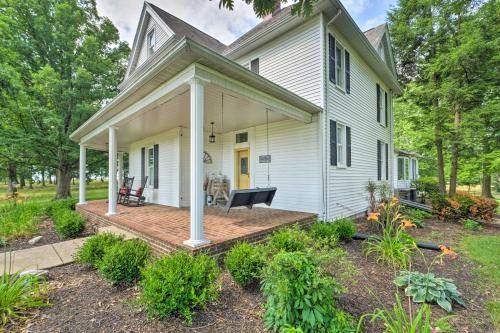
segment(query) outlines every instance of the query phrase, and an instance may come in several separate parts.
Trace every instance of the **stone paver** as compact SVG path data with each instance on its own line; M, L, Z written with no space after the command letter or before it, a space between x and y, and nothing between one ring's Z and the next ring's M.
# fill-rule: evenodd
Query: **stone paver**
M20 270L33 269L44 269L59 266L64 263L51 244L37 247L14 251L10 253L0 255L0 274L3 274L6 263L7 267L6 271L12 273Z
M15 251L5 254L0 254L0 276L3 272L7 263L7 272L16 272L20 270L35 269L46 269L70 263L74 261L74 255L87 239L88 237L83 238L73 239L56 243ZM100 228L99 232L109 232L120 235L123 235L125 239L137 238L137 236L129 232L114 226Z
M74 239L61 242L52 244L52 245L56 252L62 260L63 264L67 264L74 261L74 255L83 244L87 238L80 238L78 239Z

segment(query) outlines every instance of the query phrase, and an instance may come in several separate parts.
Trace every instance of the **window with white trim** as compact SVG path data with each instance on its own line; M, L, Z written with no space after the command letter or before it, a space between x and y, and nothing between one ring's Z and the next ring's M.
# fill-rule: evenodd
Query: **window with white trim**
M380 124L385 126L387 124L386 119L387 114L386 113L386 101L387 97L386 96L387 92L382 88L380 88L381 93L380 94Z
M337 166L344 167L346 166L346 129L345 125L339 124L337 122L336 132L337 138L336 136L337 148L336 146L337 152Z
M340 89L345 89L345 64L344 66L345 61L344 54L345 56L344 48L337 40L335 49L336 55L336 69L335 67L336 73L336 79L337 77L336 84Z
M147 35L147 51L148 57L150 56L154 53L156 44L156 40L155 29L152 29Z

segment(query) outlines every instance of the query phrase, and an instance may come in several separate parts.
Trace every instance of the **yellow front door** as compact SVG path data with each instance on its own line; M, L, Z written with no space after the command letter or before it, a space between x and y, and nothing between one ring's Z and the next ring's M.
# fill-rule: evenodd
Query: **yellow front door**
M238 189L248 189L250 184L249 163L249 149L247 148L242 150L238 150L236 153L236 165L237 169L236 171L237 179L237 183Z

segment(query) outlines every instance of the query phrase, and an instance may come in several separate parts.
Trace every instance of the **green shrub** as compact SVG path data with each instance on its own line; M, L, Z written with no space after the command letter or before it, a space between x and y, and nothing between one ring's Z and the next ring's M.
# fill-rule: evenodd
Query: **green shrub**
M218 280L220 273L217 263L214 259L204 254L193 256L185 252L177 252L172 254L167 255L161 259L149 265L144 269L142 274L140 302L145 305L148 315L161 318L176 314L182 315L189 324L192 322L192 313L194 309L199 308L204 309L208 302L218 298Z
M377 309L372 313L366 314L360 317L356 332L363 332L362 327L365 320L369 318L371 323L373 323L378 320L382 322L385 328L384 332L389 333L421 333L444 332L448 332L452 330L452 326L448 322L452 316L447 316L439 318L431 326L431 312L429 304L423 304L416 313L409 312L403 307L399 295L396 293L396 303L391 310L385 307L382 309Z
M334 245L337 243L337 240L347 241L352 239L352 238L357 232L355 225L351 219L342 218L331 222L327 222L319 221L311 226L310 233L314 239L319 240L325 240Z
M334 246L336 245L339 239L335 229L332 222L318 221L311 226L310 231L310 236L317 241L323 242L325 245L329 245Z
M471 219L467 219L463 221L463 223L464 229L473 231L480 230L482 229L481 224L478 222Z
M27 318L23 315L30 309L40 307L48 306L48 298L46 295L46 282L42 279L33 275L25 275L21 276L17 273L11 275L6 272L3 275L0 279L0 315L1 319L0 324L0 331L9 322L15 320L23 320Z
M283 251L289 252L300 251L305 251L307 247L311 246L313 242L312 238L303 230L296 226L292 228L283 228L276 231L268 237L268 246L271 252L276 253Z
M0 209L0 237L4 237L5 239L20 237L27 237L35 234L38 230L38 226L41 216L45 215L47 203L43 202L24 202L20 203L3 205Z
M129 240L118 242L111 247L105 252L103 257L98 266L99 271L103 277L114 285L123 284L130 284L138 280L141 275L141 269L144 267L151 256L151 250L147 243L138 239Z
M264 262L257 249L251 245L245 242L239 242L225 255L224 262L226 268L227 268L231 275L237 283L243 286L249 285L259 280L264 264Z
M450 313L452 310L452 300L465 307L465 304L452 279L440 278L435 277L433 273L427 273L403 271L394 279L394 283L399 287L405 287L405 295L412 298L413 302L419 303L428 302L426 303L436 302L441 307Z
M117 243L123 241L123 236L118 236L109 232L105 232L93 236L86 240L82 247L79 250L76 255L75 259L77 263L87 264L95 268L97 268L107 250Z
M334 297L340 293L340 287L334 278L325 273L317 262L311 256L301 252L282 252L277 254L264 271L264 277L262 285L262 291L267 300L264 318L267 328L277 331L292 327L305 333L314 332L345 332L352 328L352 318L343 312L336 309L334 305Z
M85 219L77 212L66 209L58 209L57 211L53 211L52 218L56 231L60 237L67 238L73 238L78 236L84 231L85 227Z
M353 221L352 219L343 218L337 220L332 223L339 240L343 241L347 241L352 240L357 231Z
M418 192L420 196L422 202L426 202L424 201L428 198L434 197L433 196L440 193L439 184L437 179L436 178L428 177L422 177L420 178L412 181L412 186L414 186Z
M59 210L75 210L76 202L77 204L77 199L69 198L67 199L60 199L52 201L47 207L46 209L46 213L48 216L52 216L54 214Z

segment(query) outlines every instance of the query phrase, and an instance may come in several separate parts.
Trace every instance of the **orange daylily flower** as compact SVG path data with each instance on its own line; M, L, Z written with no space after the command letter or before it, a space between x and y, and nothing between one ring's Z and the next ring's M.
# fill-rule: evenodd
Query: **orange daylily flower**
M409 220L407 219L403 219L401 222L402 227L405 229L409 228L413 228L417 226Z
M380 214L381 213L376 212L373 212L369 213L367 220L370 221L378 221Z
M441 250L444 255L447 255L453 258L456 258L458 256L456 252L450 247L447 247L443 245L439 245L439 249Z
M399 202L399 199L397 197L393 197L391 201L393 202L391 203L395 203L394 204Z

